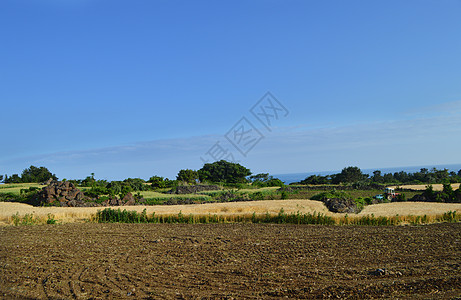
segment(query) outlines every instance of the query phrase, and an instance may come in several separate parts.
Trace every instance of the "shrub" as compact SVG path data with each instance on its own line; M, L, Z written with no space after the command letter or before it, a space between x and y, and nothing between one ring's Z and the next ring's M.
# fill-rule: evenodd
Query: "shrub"
M442 219L444 221L452 223L452 222L456 222L457 220L456 211L450 211L448 212L443 214Z
M13 223L15 226L24 225L33 225L38 224L38 220L32 215L34 214L25 214L25 215L21 217L18 212L16 214L12 216Z
M264 194L262 192L258 191L258 192L253 193L249 195L250 199L253 200L263 200L264 198Z
M366 205L370 205L372 203L373 199L369 197L359 197L354 200L356 204L359 211L361 211Z
M287 199L288 199L288 193L286 191L282 191L281 194L281 198L282 200Z
M57 220L55 218L54 220L54 215L50 214L48 214L46 222L48 224L57 224Z
M402 202L407 201L406 198L405 194L401 193L399 194L398 194L395 200L395 201Z
M97 198L102 195L106 195L110 193L109 192L107 188L98 186L95 186L90 189L84 192L85 195L92 198Z
M24 202L25 200L25 198L23 196L14 194L14 193L9 192L7 193L0 193L0 202Z

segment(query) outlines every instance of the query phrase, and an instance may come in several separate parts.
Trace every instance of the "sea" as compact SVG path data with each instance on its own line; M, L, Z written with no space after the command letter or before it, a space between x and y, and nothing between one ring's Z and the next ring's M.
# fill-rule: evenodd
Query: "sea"
M426 168L430 171L432 168L441 169L448 169L450 173L452 171L457 173L461 168L461 164L446 164L444 165L433 165L415 166L384 168L362 169L362 172L366 174L372 175L374 171L379 170L384 174L387 173L393 173L397 172L404 171L408 173L412 173L419 172L422 168ZM331 170L329 171L322 171L299 173L275 174L271 176L278 178L286 184L298 182L312 175L321 175L323 176L340 173L342 170Z

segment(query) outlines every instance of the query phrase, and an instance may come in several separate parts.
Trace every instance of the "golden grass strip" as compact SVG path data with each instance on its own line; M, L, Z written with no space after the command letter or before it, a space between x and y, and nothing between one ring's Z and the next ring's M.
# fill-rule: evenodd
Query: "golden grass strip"
M391 188L398 188L407 189L418 190L422 191L426 189L426 187L430 184L423 184L421 185L401 185L391 186ZM443 189L443 184L432 184L433 190L436 191L442 191ZM454 191L460 187L460 183L453 183L451 185Z
M182 205L132 206L112 207L114 210L118 208L127 210L141 212L146 209L147 214L166 215L176 215L180 213L187 215L203 215L240 216L251 215L255 213L258 215L267 214L278 214L282 208L287 213L320 213L338 218L342 218L346 214L336 214L329 211L322 202L310 200L270 200L241 202ZM5 202L0 202L0 224L11 224L13 215L17 214L21 216L28 214L32 214L38 218L46 219L49 214L61 223L84 222L92 217L98 211L106 207L79 207L75 208L65 207L34 207L26 204ZM355 216L360 217L368 215L373 215L377 217L384 216L433 216L442 215L449 211L456 211L461 212L461 204L441 203L405 202L396 202L394 203L379 204L366 206L362 212L356 215L349 213L349 217Z

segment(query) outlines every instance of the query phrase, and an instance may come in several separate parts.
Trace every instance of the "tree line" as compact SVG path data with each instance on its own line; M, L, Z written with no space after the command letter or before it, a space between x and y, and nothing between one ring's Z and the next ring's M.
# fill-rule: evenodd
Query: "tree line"
M146 180L138 178L129 178L122 181L95 180L94 173L84 179L68 180L78 186L91 187L96 191L99 187L111 190L116 194L128 191L142 191L148 189L171 188L179 184L213 183L236 186L250 184L258 187L275 186L283 186L284 184L280 179L272 177L267 172L253 175L249 169L239 164L223 160L210 163L206 163L200 170L181 169L174 180L155 175ZM422 168L419 172L409 173L404 171L383 174L380 170L375 170L371 176L362 172L360 168L352 165L343 169L340 173L329 175L312 175L295 184L311 185L328 184L426 184L461 182L461 169L457 172L451 172L447 169L433 169ZM59 179L45 167L39 167L31 166L22 171L21 175L15 174L9 176L0 175L0 182L9 183L39 183Z
M31 166L28 168L24 169L21 175L14 174L9 177L6 175L0 175L0 182L9 183L36 183L45 182L51 178L53 181L58 179L55 174L53 174L45 167L39 167Z
M343 169L340 173L322 176L323 175L312 175L301 181L297 184L312 184L316 185L321 184L345 184L358 183L369 184L373 183L382 184L425 184L448 183L454 183L461 182L461 169L457 173L446 169L440 169L433 168L430 170L426 168L421 168L419 172L409 173L403 171L392 173L387 173L383 174L380 170L373 171L373 175L364 174L359 167L350 166Z

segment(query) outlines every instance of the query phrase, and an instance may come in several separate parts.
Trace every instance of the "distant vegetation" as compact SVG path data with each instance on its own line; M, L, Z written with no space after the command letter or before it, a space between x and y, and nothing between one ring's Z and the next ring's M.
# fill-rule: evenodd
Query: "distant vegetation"
M311 199L321 201L333 212L355 213L370 204L394 201L407 201L461 203L461 189L453 189L449 183L461 182L461 170L457 173L446 170L422 169L417 173L395 172L382 175L380 171L375 171L371 177L363 173L360 168L351 166L343 169L340 173L326 176L312 175L296 184L285 185L280 179L272 177L268 173L252 174L250 170L239 164L222 160L212 163L207 163L200 170L182 169L173 180L155 175L146 180L139 178L129 178L119 181L111 181L96 179L93 173L84 179L61 180L70 183L84 193L83 201L73 206L121 205L136 204L142 205L179 204L289 199ZM58 178L46 168L31 166L18 175L3 176L3 181L8 184L0 187L0 201L20 202L35 205L50 205L67 206L72 199L64 199L70 192L66 190L56 196L56 201L45 202L40 198L41 188L38 184ZM397 189L398 193L393 199L382 199L374 196L382 194L385 185L399 185L402 184L426 184L427 188L423 192ZM431 184L443 183L443 191L434 191ZM124 202L111 201L124 198Z
M379 184L395 185L404 184L428 184L451 183L456 183L461 182L461 169L457 172L449 172L448 169L439 170L435 168L429 170L423 167L419 172L409 173L402 171L393 173L386 173L384 174L379 170L374 171L372 176L365 174L357 167L350 166L343 169L341 173L323 176L319 175L313 175L295 184L309 184L313 185L326 184L348 184L365 185L374 183Z
M443 184L443 190L438 192L433 190L432 184L427 186L425 191L420 195L418 195L416 200L424 202L433 202L456 203L461 203L461 186L457 190L453 190L451 184Z
M24 170L21 175L15 174L9 177L6 175L0 177L0 182L2 178L4 183L35 183L44 182L50 179L57 180L56 175L51 173L48 169L44 167L39 167L31 166Z

